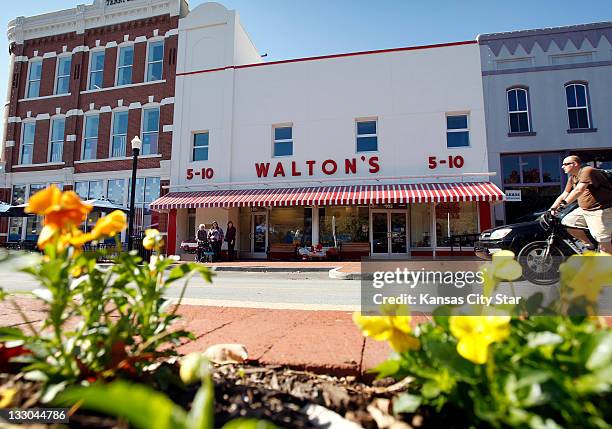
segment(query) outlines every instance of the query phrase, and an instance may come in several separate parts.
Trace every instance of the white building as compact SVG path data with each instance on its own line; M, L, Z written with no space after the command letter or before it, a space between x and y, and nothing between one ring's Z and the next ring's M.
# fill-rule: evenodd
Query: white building
M231 219L238 228L237 249L243 257L264 257L269 246L276 243L333 246L349 242L369 242L372 256L414 255L449 252L453 236L475 234L491 225L490 204L503 198L500 190L489 181L479 46L476 41L343 54L265 63L240 24L238 13L213 2L197 7L179 21L179 47L177 64L170 192L153 203L151 208L169 211L169 251L180 242L193 237L196 225L217 220L222 228Z

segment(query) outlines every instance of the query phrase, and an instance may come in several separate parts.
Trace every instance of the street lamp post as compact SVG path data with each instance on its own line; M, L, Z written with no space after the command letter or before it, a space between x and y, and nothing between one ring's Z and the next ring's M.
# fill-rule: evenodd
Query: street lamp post
M128 251L131 251L133 247L133 231L135 212L135 200L136 178L138 156L140 152L142 146L142 142L138 136L136 136L131 140L131 144L133 156L132 167L131 186L130 201L129 212L128 235Z

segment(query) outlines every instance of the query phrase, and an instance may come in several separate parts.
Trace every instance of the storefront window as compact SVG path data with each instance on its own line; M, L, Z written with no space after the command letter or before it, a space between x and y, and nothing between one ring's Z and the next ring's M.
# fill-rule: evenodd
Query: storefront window
M291 243L302 246L307 246L312 244L312 209L304 207L288 207L284 208L271 208L269 215L269 243Z
M324 246L334 246L334 230L335 228L336 243L347 242L369 242L369 211L368 207L358 207L328 206L319 209L319 242Z
M107 196L108 200L112 201L113 203L123 205L124 203L124 199L125 179L116 179L114 180L109 180L107 184Z
M20 241L22 236L23 218L9 218L9 224L8 241ZM26 185L15 185L12 190L12 194L11 203L15 205L25 204Z
M11 242L16 241L20 241L21 239L23 224L23 218L9 218L9 224L8 241Z
M506 212L506 223L521 222L523 217L530 217L535 213L543 212L549 208L561 192L559 186L522 186L524 187L506 188L507 189L517 189L521 191L521 202L506 202L505 206Z
M521 179L520 175L519 156L517 155L511 155L502 157L502 162L503 178L504 184L509 184L520 183Z
M42 216L27 216L26 237L26 241L36 241L40 232L42 225Z
M523 183L540 183L539 155L521 155L521 163L523 179Z
M542 176L543 182L549 183L552 182L560 182L560 175L561 171L560 164L560 158L558 154L545 154L541 156L542 168Z
M410 225L411 247L431 247L431 227L432 223L431 218L431 204L412 204L410 208Z
M478 211L476 202L461 202L457 203L436 203L435 210L437 245L443 247L450 246L451 242L451 238L460 235L478 234Z
M14 187L13 185L12 199L12 203L13 205L17 205L24 204L25 202L26 185L15 185Z
M562 177L560 153L534 153L519 155L502 155L501 159L504 182L504 190L521 190L521 201L505 203L506 216L505 223L512 223L524 217L530 218L535 212L544 210L550 206L557 196L561 193ZM519 165L522 175L518 172Z
M103 194L103 180L98 180L94 181L75 182L75 191L81 199L85 200L98 199L102 198Z

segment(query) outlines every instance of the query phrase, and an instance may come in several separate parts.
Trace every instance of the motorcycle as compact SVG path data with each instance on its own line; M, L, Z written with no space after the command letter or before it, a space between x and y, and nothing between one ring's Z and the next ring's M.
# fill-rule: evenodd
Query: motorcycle
M571 236L562 223L560 218L548 210L540 216L539 221L542 228L549 233L548 239L532 242L524 246L518 254L517 259L523 269L523 277L530 282L537 285L551 285L558 282L560 278L559 267L568 257L577 254L582 254L585 250L597 249L598 244L586 229L585 233L591 242L591 246L586 246L580 241Z

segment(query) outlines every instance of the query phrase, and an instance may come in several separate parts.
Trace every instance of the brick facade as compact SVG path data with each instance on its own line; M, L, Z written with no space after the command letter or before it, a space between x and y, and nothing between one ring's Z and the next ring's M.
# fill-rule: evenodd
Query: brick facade
M82 36L72 33L25 41L24 45L16 45L13 51L16 56L39 57L51 53L62 55L64 51L70 52L78 46L86 46L90 49L104 47L108 42L123 43L126 35L132 43L139 36L164 40L163 81L145 83L147 40L134 43L134 60L132 74L132 85L115 88L118 47L105 47L104 78L104 89L96 91L87 91L90 53L80 51L72 54L70 86L70 95L54 96L57 57L44 58L39 96L51 98L29 100L25 98L27 87L29 62L19 61L14 64L14 80L16 87L11 87L9 117L17 117L22 120L43 115L54 116L58 108L63 116L70 111L95 111L105 107L112 109L120 107L119 100L126 107L138 103L144 107L153 96L153 103L159 103L174 96L176 66L175 59L178 35L167 37L154 36L154 29L159 36L178 27L178 18L164 15L137 22L133 21L118 25L87 30ZM85 115L78 114L66 117L65 135L76 135L76 142L65 142L63 159L66 167L72 167L81 157L82 143ZM173 103L160 105L159 141L158 146L162 159L170 159L172 137L170 132L163 133L163 126L173 124ZM37 119L33 164L47 163L50 119ZM5 149L6 172L11 172L18 161L21 148L21 128L18 123L9 123L6 140L15 142L14 146ZM100 121L97 154L98 159L108 158L111 132L111 112L100 113ZM129 114L128 136L140 135L142 108L133 108ZM79 167L79 171L110 171L119 169L111 162L90 167ZM145 163L142 168L159 167L159 164ZM57 169L57 166L40 166L36 169ZM131 152L128 146L126 156Z
M149 9L158 11L159 15L135 19L136 14L148 13L140 7L125 15L125 9L109 9L111 19L101 19L100 23L117 21L120 14L133 17L125 22L56 34L51 26L47 36L11 41L11 27L9 23L9 38L14 61L12 81L7 95L8 121L5 125L5 143L1 157L5 167L6 189L0 189L0 199L10 203L12 185L61 181L66 189L72 189L77 181L130 178L132 165L130 142L135 135L142 138L141 127L143 109L159 107L158 152L140 158L138 164L138 177L157 177L167 186L169 178L169 163L161 163L171 157L172 131L163 132L165 126L172 130L179 14L183 12L184 0L174 0L166 9L174 12L163 12L161 7ZM113 112L128 110L128 121L126 149L122 157L111 158L111 141ZM148 43L159 40L164 41L163 71L162 80L145 83ZM82 160L85 122L88 115L99 115L98 136L95 160ZM118 54L121 47L131 44L134 49L131 85L116 86ZM53 118L65 118L65 129L61 162L50 162L50 138L51 126ZM103 89L88 90L91 52L104 51ZM35 122L35 135L31 165L20 163L23 123ZM69 94L56 95L57 63L63 55L71 58L69 85ZM27 99L28 75L31 61L42 61L42 70L38 97ZM4 217L0 222L0 241L6 241L7 221ZM152 220L165 228L167 216L163 214L153 214ZM72 11L63 11L69 22ZM24 18L38 24L37 17ZM94 5L85 7L100 7L97 0Z

